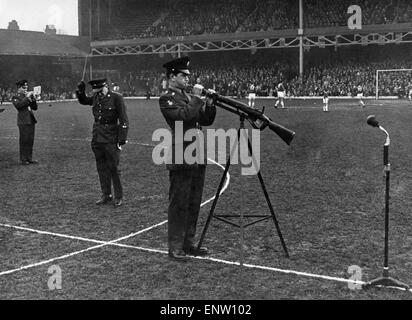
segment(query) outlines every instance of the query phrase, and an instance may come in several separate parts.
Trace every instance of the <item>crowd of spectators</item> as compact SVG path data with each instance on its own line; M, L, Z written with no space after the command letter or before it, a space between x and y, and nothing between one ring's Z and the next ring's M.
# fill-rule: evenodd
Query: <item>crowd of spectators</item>
M255 5L254 1L242 0L214 1L199 1L181 0L177 9L171 12L161 23L154 27L150 28L150 34L156 37L164 37L181 36L196 35L216 33L231 33L235 32L240 24L247 18L248 14L255 9Z
M24 79L28 80L30 92L36 86L41 86L41 98L44 100L58 100L72 98L76 88L76 84L82 76L73 69L70 63L64 63L53 57L19 56L0 56L0 93L1 101L11 101L11 98L16 94L17 90L16 82Z
M288 97L311 96L322 96L325 89L333 96L348 97L354 96L358 85L362 85L365 96L376 96L376 69L393 69L412 68L412 61L390 61L370 63L350 62L343 64L324 64L312 66L305 71L303 78L300 78L295 65L280 63L253 65L229 66L216 68L210 67L193 68L191 83L199 82L207 88L212 88L224 95L241 98L247 96L249 86L253 83L256 88L258 96L276 96L276 87L281 81L286 88ZM160 96L162 89L162 83L166 75L160 70L149 70L132 71L107 78L112 86L119 86L122 94L127 97L142 96ZM389 72L381 73L379 77L379 96L398 96L402 98L408 91L412 83L412 71L406 72ZM45 101L52 100L63 100L76 98L75 91L78 79L68 78L64 79L52 78L53 87L39 81L32 82L46 88L42 93L41 100ZM0 83L1 102L11 101L12 96L16 94L16 88L7 86Z
M207 34L245 32L267 31L298 28L299 22L299 10L298 1L270 0L229 0L225 1L215 0L181 0L168 3L159 11L159 2L152 10L157 13L151 15L147 11L138 10L132 15L132 11L128 10L130 15L119 19L113 19L112 23L104 30L106 38L118 39L131 38L145 38L174 37ZM338 0L326 2L319 0L304 0L304 28L340 26L346 26L349 16L348 7L357 4L362 10L362 21L363 25L412 22L412 2L408 0ZM152 16L152 21L147 21L148 16Z
M216 70L203 69L196 71L195 76L199 78L209 87L214 88L223 94L241 97L245 97L249 86L252 82L256 86L258 96L269 96L276 95L276 85L282 81L287 91L287 95L296 97L303 96L322 96L325 89L333 96L350 97L356 95L356 86L362 85L365 96L376 96L376 69L394 69L412 68L412 61L387 61L383 62L369 63L350 62L339 65L328 65L324 64L313 66L305 71L303 78L300 78L294 65L279 64L256 66L245 66L238 68L233 67ZM403 97L412 83L412 71L407 72L386 72L380 74L379 83L379 96L396 96Z
M192 76L191 83L199 82L207 88L212 88L224 95L239 97L246 97L249 85L253 83L259 96L276 96L276 86L282 81L289 97L310 96L322 96L325 89L333 96L349 97L354 95L355 88L360 84L363 88L365 96L376 96L376 70L389 69L412 69L412 62L410 58L411 48L408 44L376 47L359 47L340 49L337 53L332 49L318 49L306 54L303 78L299 74L296 51L274 50L262 50L254 54L242 51L210 53L192 56ZM101 65L95 64L93 78L107 78L112 87L119 86L123 96L160 96L165 77L164 70L161 66L167 58L162 59L152 56L138 59L125 57L120 59L115 57L100 60ZM56 68L48 67L37 68L32 62L29 83L30 89L35 86L42 86L42 100L56 100L73 99L78 81L82 78L81 74L69 71L64 67ZM412 81L412 72L382 72L379 77L379 96L402 96L407 92ZM17 70L12 68L0 78L0 89L1 101L9 101L16 92L15 81L27 77L27 69Z
M63 100L72 99L76 98L75 94L75 90L71 88L66 89L68 90L56 91L50 91L42 92L38 99L42 101L58 101ZM17 90L14 88L4 87L0 87L0 103L2 104L6 102L11 102L13 96L17 94Z
M161 19L163 12L168 12L172 9L174 0L150 0L150 6L143 0L123 0L121 5L111 6L110 10L107 10L107 15L110 16L101 26L101 31L95 34L95 40L122 39L126 39L141 38L154 37L154 34L151 34L150 27L157 24L159 19Z
M298 1L294 2L278 0L261 0L256 2L255 8L240 24L235 31L242 32L248 32L269 31L285 29L296 29L299 24L299 16Z
M289 96L320 96L325 88L328 89L329 94L333 96L353 96L356 92L356 86L361 85L366 96L375 96L376 92L376 70L393 69L408 69L412 68L412 63L408 61L387 60L383 62L366 62L350 61L344 64L324 65L314 66L307 70L302 80L296 76L287 82ZM381 73L379 77L379 96L404 96L412 81L412 71L406 72L389 72Z
M343 0L339 0L333 1L333 7L327 6L324 2L316 0L305 0L305 26L310 28L315 27L342 26L346 26L349 15L347 13L348 7L352 5L357 5L361 7L362 11L362 22L364 25L377 24L385 24L411 22L412 20L412 3L408 0L363 0L359 1Z
M365 96L376 96L376 69L412 69L412 64L411 60L386 59L388 60L373 62L356 60L336 63L320 63L308 65L301 79L299 75L296 63L285 61L276 61L272 63L258 63L248 62L211 66L192 67L192 74L191 83L199 82L207 88L212 88L224 95L232 96L240 98L246 97L250 84L254 83L258 96L276 96L276 86L282 81L289 97L310 96L322 96L326 88L330 96L351 97L356 95L356 87L361 84ZM125 73L120 73L118 77L110 80L120 85L121 91L125 96L145 96L148 92L153 96L160 96L161 88L165 75L162 70L155 68L136 71L129 71ZM403 97L408 90L412 83L412 71L406 72L389 72L381 73L379 77L379 96L396 96Z
M77 78L69 75L59 76L45 78L40 76L38 77L35 76L30 79L29 86L29 90L32 90L34 86L41 86L42 90L41 94L39 98L43 101L63 100L75 98L76 85L78 81L78 76ZM16 79L20 79L19 77L15 77L14 80L6 81L0 81L0 103L9 102L11 101L13 96L17 94L17 88L15 85Z

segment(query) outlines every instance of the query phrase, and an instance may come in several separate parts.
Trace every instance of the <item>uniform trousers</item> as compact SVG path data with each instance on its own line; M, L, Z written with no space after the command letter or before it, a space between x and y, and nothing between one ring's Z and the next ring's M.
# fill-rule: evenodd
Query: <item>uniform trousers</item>
M99 177L102 192L103 196L107 196L111 195L111 186L113 183L114 195L116 199L123 199L123 191L120 179L120 171L119 167L120 157L120 151L116 143L100 143L92 141L92 149L94 153L96 161L96 165Z
M18 126L19 130L19 145L20 157L20 161L32 161L32 157L34 141L35 129L35 125L33 124L29 124L27 125L20 125Z
M187 248L193 245L196 231L196 227L200 209L205 178L206 166L200 164L197 168L188 170L171 170L169 174L170 182L169 197L168 220L168 245L170 250L175 250Z

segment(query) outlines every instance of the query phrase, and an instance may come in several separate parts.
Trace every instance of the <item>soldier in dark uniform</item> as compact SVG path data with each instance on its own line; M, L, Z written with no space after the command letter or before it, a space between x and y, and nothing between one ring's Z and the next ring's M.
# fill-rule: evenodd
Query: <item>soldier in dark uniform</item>
M17 95L12 98L13 105L14 105L18 112L17 123L19 129L20 139L19 137L20 155L20 163L23 165L37 164L38 162L32 159L33 147L34 143L35 127L37 121L34 115L33 111L39 109L35 98L32 92L28 92L28 80L21 80L16 83L18 90Z
M111 190L112 182L114 191L114 206L122 206L123 192L120 177L119 165L121 146L127 143L128 119L123 98L120 94L110 91L106 79L98 79L89 82L93 90L93 95L89 97L85 94L86 85L83 80L79 83L77 93L78 100L80 104L92 106L94 121L91 146L96 159L96 164L102 192L102 198L95 204L102 205L112 203L113 198Z
M206 103L201 98L202 88L197 85L191 94L186 93L185 89L188 84L190 73L188 69L189 57L184 57L169 62L164 65L166 69L169 88L167 92L161 96L159 102L161 111L172 131L173 136L171 162L167 166L170 182L168 216L168 238L169 256L173 259L184 260L187 254L204 256L209 252L203 247L198 250L194 243L197 222L199 214L205 177L206 163L205 159L194 164L189 164L185 161L178 163L175 158L174 152L175 146L181 144L184 153L185 148L193 142L187 141L176 141L174 131L178 121L182 122L184 133L188 130L195 129L201 130L201 126L209 126L215 121L216 109L211 98Z

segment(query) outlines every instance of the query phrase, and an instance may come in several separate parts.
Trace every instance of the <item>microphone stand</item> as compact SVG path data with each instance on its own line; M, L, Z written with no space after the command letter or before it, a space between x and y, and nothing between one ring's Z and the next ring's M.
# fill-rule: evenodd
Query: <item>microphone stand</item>
M390 170L391 166L389 162L389 155L390 137L388 132L376 122L376 125L370 124L373 126L377 127L386 134L386 141L384 146L383 161L384 159L385 185L385 232L384 261L384 265L382 277L380 277L364 284L362 287L364 289L368 289L372 287L385 287L400 288L405 290L409 290L409 286L389 276L388 251L389 253L389 201L390 197L389 193L390 185Z

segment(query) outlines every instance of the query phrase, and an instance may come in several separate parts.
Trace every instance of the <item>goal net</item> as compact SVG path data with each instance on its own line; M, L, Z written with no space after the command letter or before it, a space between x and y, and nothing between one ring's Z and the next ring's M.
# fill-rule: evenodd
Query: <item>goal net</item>
M380 97L391 96L407 96L409 90L412 83L412 69L386 69L384 70L376 70L376 82L375 93L377 101Z

